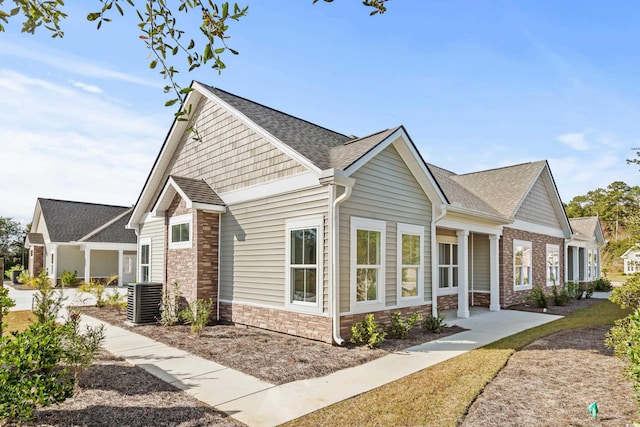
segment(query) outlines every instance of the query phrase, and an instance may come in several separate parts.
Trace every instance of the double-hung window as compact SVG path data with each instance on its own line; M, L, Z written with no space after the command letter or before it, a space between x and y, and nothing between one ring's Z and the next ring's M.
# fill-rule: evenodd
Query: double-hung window
M398 271L398 289L399 301L420 298L423 294L423 279L424 275L423 260L423 245L424 227L420 226L405 224L397 224L397 239L398 255L397 259Z
M559 284L559 245L549 245L549 243L546 247L546 281L548 286L554 286Z
M531 242L525 241L514 240L513 245L514 282L514 289L530 289L532 286L532 246Z
M366 306L370 309L372 305L384 306L385 271L384 267L386 234L386 223L382 221L351 217L351 294L356 306Z
M143 283L149 282L150 278L150 258L151 239L140 239L140 272L139 281Z
M321 260L323 235L322 229L323 217L314 217L287 221L286 225L287 251L286 281L287 285L287 305L304 309L319 309L322 294L321 279L322 275Z
M192 214L186 214L169 218L169 249L178 249L191 248L192 244L191 234L192 222Z
M458 245L452 241L439 241L438 244L439 289L446 293L446 290L452 290L458 287Z

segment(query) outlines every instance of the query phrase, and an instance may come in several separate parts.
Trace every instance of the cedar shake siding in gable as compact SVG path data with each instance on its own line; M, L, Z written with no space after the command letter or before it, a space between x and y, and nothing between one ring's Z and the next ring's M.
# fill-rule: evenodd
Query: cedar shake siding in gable
M328 187L319 186L314 188L228 206L227 212L222 215L221 240L221 300L241 304L250 304L285 309L285 271L286 221L299 218L319 216L323 217L324 228L323 263L325 268L323 276L323 311L328 312L328 286L326 270L328 263L328 218Z
M393 146L389 146L352 175L356 182L351 195L340 207L340 254L339 259L340 311L344 313L350 311L350 243L351 217L363 218L386 221L385 304L388 307L397 305L397 223L417 225L424 226L424 301L431 301L431 219L432 207L430 201Z
M562 228L551 203L550 197L554 192L553 190L549 191L542 177L539 177L517 212L515 218L521 220L537 224L555 228L561 230Z
M255 132L227 111L211 101L205 99L196 110L196 127L201 140L195 140L193 133L186 133L177 148L175 157L163 177L162 182L166 182L169 175L173 175L196 179L204 179L218 194L269 181L307 171L304 167ZM163 188L159 187L151 200L155 201ZM146 211L151 210L152 206L147 206Z

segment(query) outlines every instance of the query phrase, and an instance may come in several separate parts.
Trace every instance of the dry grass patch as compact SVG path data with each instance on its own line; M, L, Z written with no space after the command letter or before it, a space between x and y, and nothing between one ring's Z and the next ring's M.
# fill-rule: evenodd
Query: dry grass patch
M35 319L31 310L24 310L22 311L10 311L7 316L4 317L3 320L8 326L4 330L8 337L11 331L23 331L28 328Z
M394 382L300 418L287 424L291 426L379 425L456 426L462 421L470 405L486 386L500 371L515 352L538 339L563 330L599 325L610 325L615 320L625 316L626 312L608 301L602 301L587 308L577 310L569 316L547 324L527 330L484 347L464 354Z

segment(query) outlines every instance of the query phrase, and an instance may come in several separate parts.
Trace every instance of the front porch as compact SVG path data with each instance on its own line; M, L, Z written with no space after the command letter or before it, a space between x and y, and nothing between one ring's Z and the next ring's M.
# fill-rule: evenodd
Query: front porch
M584 243L572 241L566 245L566 259L567 259L565 276L568 281L577 282L589 282L600 278L600 270L601 264L599 247L595 246L590 246Z

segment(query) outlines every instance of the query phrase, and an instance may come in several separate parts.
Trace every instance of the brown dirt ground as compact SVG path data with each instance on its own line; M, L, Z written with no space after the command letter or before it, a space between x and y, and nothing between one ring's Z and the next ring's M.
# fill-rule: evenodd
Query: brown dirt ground
M411 332L408 340L386 339L379 348L372 350L351 345L340 347L305 339L259 329L228 325L207 326L201 336L196 338L190 331L188 326L180 325L165 327L157 324L131 327L125 325L126 313L111 309L90 307L81 307L81 311L85 314L183 350L274 384L281 384L293 381L323 376L339 370L358 365L408 347L463 331L459 326L448 327L440 334L433 334L417 326Z
M610 326L597 326L563 331L536 341L513 355L505 367L485 389L472 405L462 425L467 426L619 426L631 425L631 421L637 418L638 407L633 396L633 388L623 375L622 370L623 365L603 343L604 337ZM600 411L597 421L593 419L587 407L595 401Z
M200 402L186 393L159 379L140 368L135 367L103 350L97 361L80 377L80 390L76 396L62 403L36 411L34 420L22 425L43 427L58 426L90 427L97 426L129 426L133 427L160 426L177 426L186 427L207 426L240 427L244 424L211 407Z
M557 306L553 305L551 299L547 308L546 314L566 316L578 309L588 307L603 300L600 299L595 299L591 298L587 299L584 298L580 300L571 299L568 305L564 306ZM534 312L543 314L544 310L529 302L524 303L508 307L510 309L514 310Z

